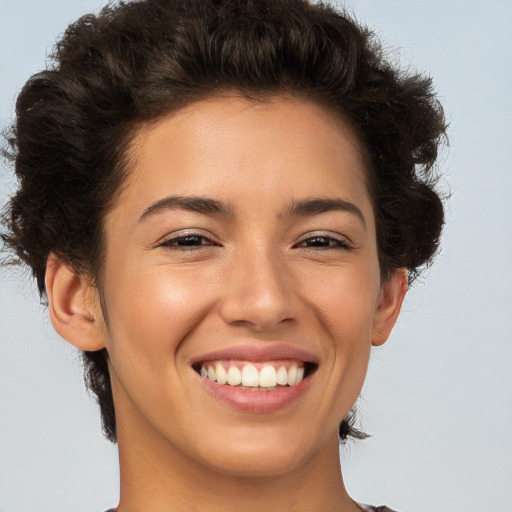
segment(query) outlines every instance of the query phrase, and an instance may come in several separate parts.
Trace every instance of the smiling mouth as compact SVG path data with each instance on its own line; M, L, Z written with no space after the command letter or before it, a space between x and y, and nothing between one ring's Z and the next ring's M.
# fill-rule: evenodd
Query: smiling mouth
M282 361L260 362L220 360L200 363L194 365L194 370L202 377L221 385L249 391L272 391L288 387L296 386L315 371L317 365L308 362L287 360Z

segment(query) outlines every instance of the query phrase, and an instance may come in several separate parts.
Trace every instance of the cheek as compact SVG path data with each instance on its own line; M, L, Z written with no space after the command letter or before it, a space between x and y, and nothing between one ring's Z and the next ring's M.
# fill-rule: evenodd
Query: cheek
M304 300L308 302L320 322L329 333L334 342L348 349L352 346L356 347L370 341L374 315L379 291L378 281L375 277L378 273L378 268L370 264L363 264L360 269L354 266L343 268L324 269L323 273L318 271L305 275L302 288Z
M208 305L208 293L198 293L197 284L190 281L190 275L185 272L172 272L165 265L149 266L140 265L136 268L120 263L111 265L108 273L109 279L105 284L105 296L108 312L108 326L107 347L113 368L122 381L131 381L136 377L143 380L158 376L160 380L169 378L169 361L173 360L183 340L204 315Z
M155 425L171 421L167 416L157 411L172 411L172 417L182 410L187 390L183 388L183 372L189 367L182 364L188 344L186 340L203 320L211 308L212 290L198 290L198 285L202 280L191 279L192 272L172 272L164 265L147 267L139 266L136 272L120 266L109 275L111 281L104 286L108 292L109 320L107 347L109 355L114 395L118 409L125 410L127 418L138 417L140 413Z
M317 331L324 335L321 347L327 367L326 372L329 383L326 387L326 401L340 403L338 410L349 410L359 394L365 378L370 354L373 322L376 302L379 290L373 275L379 268L373 269L373 266L357 270L353 267L344 269L334 269L330 272L317 273L308 280L304 287L304 297L310 304L309 310L315 314L311 321L318 323Z

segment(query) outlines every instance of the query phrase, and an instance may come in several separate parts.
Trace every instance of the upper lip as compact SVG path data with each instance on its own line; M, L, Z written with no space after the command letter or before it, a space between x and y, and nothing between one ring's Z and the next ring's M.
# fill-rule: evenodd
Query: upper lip
M254 344L243 344L213 351L194 357L191 362L192 365L203 362L219 360L235 360L257 362L262 362L276 360L288 359L318 364L318 358L310 352L284 343L260 345Z

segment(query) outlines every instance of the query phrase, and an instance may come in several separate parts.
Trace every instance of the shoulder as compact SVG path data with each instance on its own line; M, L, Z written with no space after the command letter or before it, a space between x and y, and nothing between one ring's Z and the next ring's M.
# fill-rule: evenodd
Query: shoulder
M398 512L391 509L386 506L379 506L377 507L368 505L360 504L359 505L359 506L363 512Z

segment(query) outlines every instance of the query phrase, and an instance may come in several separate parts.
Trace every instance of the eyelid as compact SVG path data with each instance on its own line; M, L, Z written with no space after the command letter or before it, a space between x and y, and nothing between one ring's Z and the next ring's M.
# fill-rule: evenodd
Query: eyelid
M315 231L306 234L300 237L299 241L294 244L294 246L298 246L303 243L309 240L317 238L323 238L334 241L339 243L339 245L328 247L320 247L317 249L351 249L355 248L354 243L346 236L341 234L328 231ZM302 248L307 249L313 249L315 248L304 247Z
M211 244L202 244L195 246L189 246L189 248L205 246L221 246L221 243L211 232L198 228L187 228L170 233L163 237L153 245L154 248L163 247L181 247L171 245L172 242L189 237L195 237L202 238L211 242ZM297 247L311 239L322 238L336 242L338 244L333 246L318 247L317 249L351 249L355 247L352 241L346 236L339 233L335 233L328 231L314 231L302 235L298 241L292 246ZM308 249L315 250L314 247L302 247L302 249ZM187 246L181 246L186 249Z
M179 230L168 234L161 238L153 247L157 248L160 247L180 247L171 245L171 242L179 240L185 238L190 237L194 237L203 238L210 241L212 246L217 246L221 245L219 240L211 233L205 230L198 228L187 228L185 229ZM188 248L198 247L205 246L210 246L210 244L202 244L197 246L189 246ZM187 248L187 246L182 246L183 248Z

